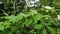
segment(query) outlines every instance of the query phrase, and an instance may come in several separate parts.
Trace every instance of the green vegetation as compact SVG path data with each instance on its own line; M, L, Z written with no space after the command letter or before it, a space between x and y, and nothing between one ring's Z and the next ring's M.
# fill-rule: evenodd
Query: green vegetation
M26 4L25 0L22 0L22 2L20 0L3 0L3 4L2 4L3 6L0 8L0 34L60 34L60 9L59 9L60 8L60 5L59 4L60 4L60 0L41 0L35 4L39 5L38 7L33 6L33 7L29 7ZM40 4L40 5L39 4ZM3 8L3 9L2 8Z

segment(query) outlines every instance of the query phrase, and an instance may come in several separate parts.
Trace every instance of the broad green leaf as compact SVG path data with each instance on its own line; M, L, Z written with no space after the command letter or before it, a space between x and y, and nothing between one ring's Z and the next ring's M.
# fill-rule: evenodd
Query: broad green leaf
M4 22L0 22L0 26L4 24Z
M4 28L6 29L10 27L11 23L7 21L5 22L4 23Z
M42 34L47 34L47 33L46 29L43 29Z
M0 26L0 30L4 31L4 26L2 26L4 25Z
M38 23L36 22L42 18L42 14L38 14L40 13L37 14L33 17L34 21L34 23Z
M36 24L35 26L34 24L34 29L38 29L36 30L43 28L43 25L41 24Z
M31 25L33 20L31 19L26 19L25 23L23 23L27 26L30 26Z

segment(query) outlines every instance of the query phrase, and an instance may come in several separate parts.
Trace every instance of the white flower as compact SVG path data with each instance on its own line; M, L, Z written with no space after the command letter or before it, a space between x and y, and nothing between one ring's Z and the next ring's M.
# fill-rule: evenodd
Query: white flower
M51 9L53 8L49 6L45 6L46 9Z
M27 3L28 8L29 7L33 7L35 2L33 1L31 1Z
M37 3L34 1L30 1L30 3Z
M34 5L33 3L32 5L28 5L28 7L33 7Z
M32 3L28 2L27 5L29 7L33 7L35 5Z
M35 2L38 2L40 0L35 0Z
M36 6L37 8L37 4L36 3L40 0L32 0L28 1L30 0L25 0L26 3L28 7L32 7Z
M3 3L1 2L0 2L1 5Z
M60 15L57 15L58 20L60 20Z

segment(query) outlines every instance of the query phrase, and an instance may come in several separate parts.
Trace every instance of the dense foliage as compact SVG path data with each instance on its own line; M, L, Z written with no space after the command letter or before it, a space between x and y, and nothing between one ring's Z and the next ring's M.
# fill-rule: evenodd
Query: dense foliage
M34 3L36 6L33 5L33 7L30 6L29 8L29 6L25 0L3 0L3 2L4 3L0 4L1 7L0 10L0 34L60 34L60 8L59 10L60 6L59 3L60 5L60 0L39 0L39 2Z

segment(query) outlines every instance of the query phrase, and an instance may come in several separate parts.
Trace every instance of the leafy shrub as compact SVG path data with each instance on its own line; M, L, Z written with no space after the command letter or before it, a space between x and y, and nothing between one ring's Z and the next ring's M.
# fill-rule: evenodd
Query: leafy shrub
M39 6L38 7L29 7L26 4L24 0L22 0L22 4L21 1L18 0L4 0L4 5L3 6L5 7L3 9L1 9L3 13L5 16L2 16L0 17L0 34L60 34L60 19L59 18L60 16L57 16L57 15L60 15L60 12L58 11L57 10L56 7L58 5L59 8L59 5L56 3L57 5L56 6L54 4L52 4L53 6L50 7L50 6L48 6L49 5L50 1L47 3L47 1L45 1L44 0L42 2L40 1L41 3L40 4L42 4ZM44 4L47 3L47 6ZM54 1L51 1L54 2ZM57 1L56 1L57 2ZM43 3L42 3L43 2ZM20 4L19 4L20 3ZM20 7L21 6L21 7Z

